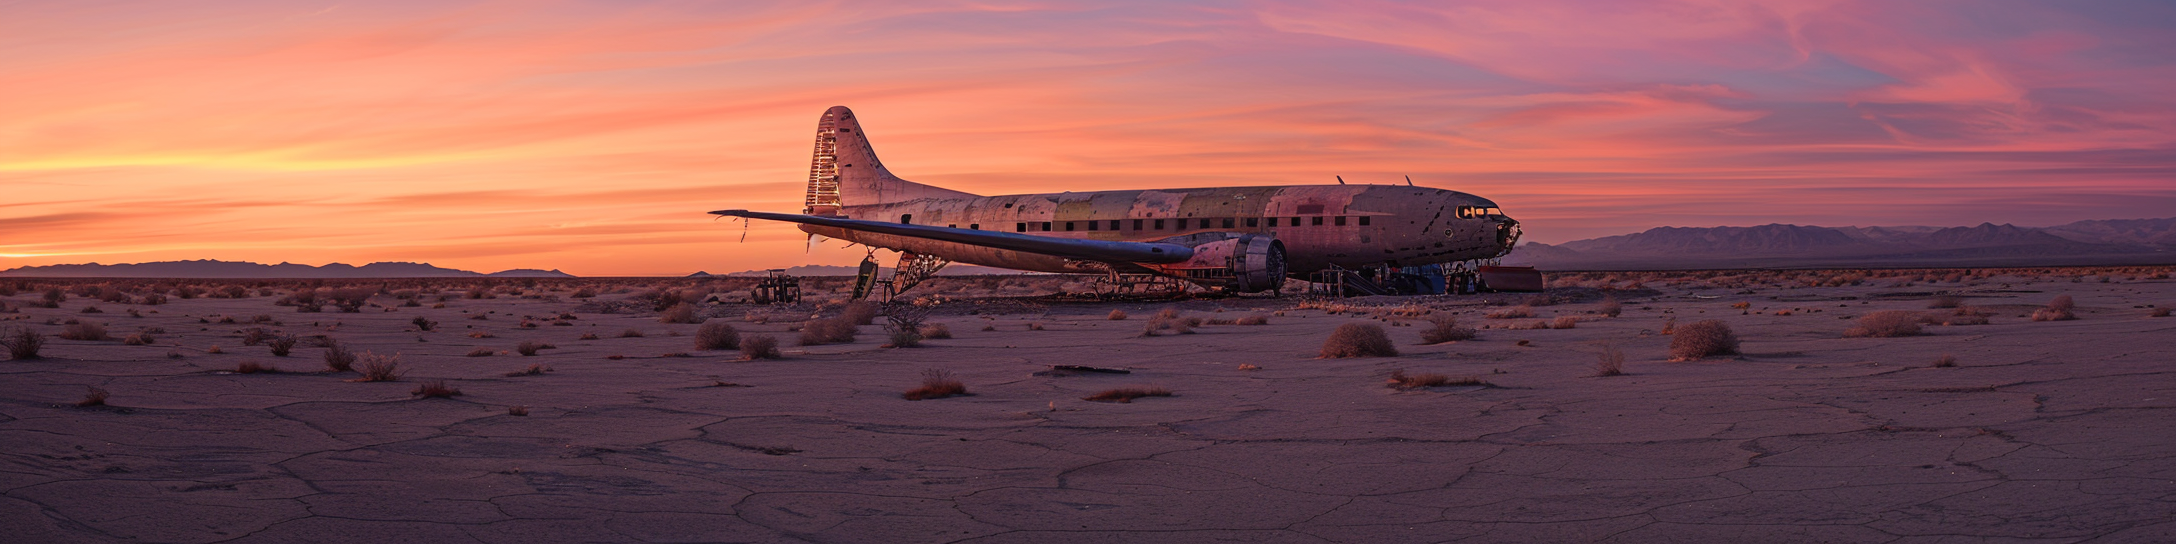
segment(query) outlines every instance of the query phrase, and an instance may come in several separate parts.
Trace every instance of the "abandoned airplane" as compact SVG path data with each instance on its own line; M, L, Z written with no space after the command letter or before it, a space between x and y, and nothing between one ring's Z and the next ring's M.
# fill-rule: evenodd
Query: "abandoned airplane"
M876 156L850 109L837 105L824 113L819 124L804 210L799 214L730 210L712 211L715 215L799 223L803 232L901 252L892 288L903 292L950 262L1041 272L1163 276L1229 292L1247 293L1277 290L1287 277L1334 269L1413 266L1493 259L1510 252L1521 233L1518 224L1489 199L1459 192L1406 185L1315 185L1138 190L983 196L907 181L893 175Z

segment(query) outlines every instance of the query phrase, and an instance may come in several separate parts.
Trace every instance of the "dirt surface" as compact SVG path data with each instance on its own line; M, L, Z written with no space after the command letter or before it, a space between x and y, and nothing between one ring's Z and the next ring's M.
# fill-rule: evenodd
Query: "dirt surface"
M638 293L474 299L426 291L415 308L382 293L359 313L299 313L270 297L173 299L158 306L68 298L57 308L28 307L38 286L8 298L0 332L21 325L49 337L41 359L0 362L0 542L73 542L2175 542L2176 536L2176 318L2150 317L2151 305L2176 304L2176 282L2137 275L2053 275L1861 280L1820 288L1783 280L1646 277L1638 292L1595 274L1569 303L1534 306L1529 318L1484 319L1530 296L1195 300L1168 306L1205 321L1190 334L1140 335L1164 304L980 300L955 292L931 318L955 336L893 350L880 326L863 326L853 344L795 346L799 321L836 307L704 306L742 334L778 337L786 358L743 362L739 352L695 350L696 324L660 324L657 312L581 313ZM1882 309L1955 316L1929 303L1942 294L1987 314L1988 325L1926 325L1922 336L1845 338L1858 316ZM1741 354L1670 363L1668 325L1722 319L1742 341ZM387 383L324 371L320 334L359 351L398 355L405 376ZM1354 322L1384 325L1399 357L1317 359L1330 330ZM969 396L903 401L927 368L952 372ZM1441 314L1480 329L1475 340L1420 346L1426 317ZM1392 370L1478 378L1486 384L1403 389L1385 385ZM305 339L285 358L242 342L252 326ZM1081 398L1119 387L1167 388L1173 395L1106 404ZM2026 317L2061 294L2075 298L2077 320L2035 322ZM105 323L113 341L59 340L67 319ZM1606 346L1626 354L1625 376L1596 377L1594 366ZM460 396L416 399L410 391L441 379ZM1621 316L1604 317L1595 295L1623 294ZM1131 370L1127 373L1045 373L1054 364ZM110 392L104 406L76 407L90 386ZM528 357L514 352L526 340L555 346ZM275 366L281 373L235 373L244 362ZM120 338L148 328L151 345L125 345ZM1574 328L1532 328L1569 315ZM1267 325L1215 324L1266 315ZM550 371L509 377L535 363Z

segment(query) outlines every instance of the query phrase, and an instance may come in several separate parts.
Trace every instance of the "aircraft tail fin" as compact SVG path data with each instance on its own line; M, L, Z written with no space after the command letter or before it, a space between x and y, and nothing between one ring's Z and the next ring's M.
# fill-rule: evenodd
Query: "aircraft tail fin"
M903 180L890 173L878 159L850 109L844 106L834 106L825 112L819 123L805 205L805 215L838 216L841 207L908 201L929 198L972 198L978 195Z

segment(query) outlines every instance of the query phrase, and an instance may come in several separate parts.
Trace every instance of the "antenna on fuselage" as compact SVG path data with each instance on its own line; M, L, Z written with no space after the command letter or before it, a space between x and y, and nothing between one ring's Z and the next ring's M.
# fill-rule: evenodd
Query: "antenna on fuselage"
M1410 175L1406 175L1405 178L1408 183L1409 186L1414 186L1414 184L1410 177Z
M1337 175L1339 176L1335 176L1341 186L1346 184L1344 180L1342 179L1341 175Z

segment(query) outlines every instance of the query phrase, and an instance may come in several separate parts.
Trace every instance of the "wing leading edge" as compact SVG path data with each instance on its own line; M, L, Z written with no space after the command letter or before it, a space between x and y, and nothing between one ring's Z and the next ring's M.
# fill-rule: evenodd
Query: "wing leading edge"
M708 212L715 215L790 222L901 236L943 241L1084 260L1161 264L1182 262L1192 258L1193 250L1187 246L1167 243L1088 240L1038 236L1012 233L851 219L834 217L735 210L721 210Z

